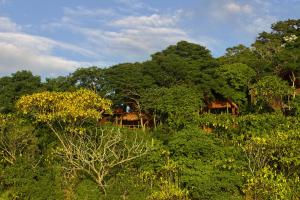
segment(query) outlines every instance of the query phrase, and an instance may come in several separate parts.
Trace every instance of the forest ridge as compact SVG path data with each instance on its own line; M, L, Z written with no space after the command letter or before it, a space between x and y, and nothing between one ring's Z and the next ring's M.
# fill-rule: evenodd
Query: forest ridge
M300 20L290 20L273 23L271 32L261 32L250 48L243 45L228 48L223 56L215 59L206 47L185 41L180 42L152 55L150 60L139 63L124 63L105 68L94 67L80 68L67 76L48 78L44 81L29 71L19 71L0 79L0 199L146 199L150 200L227 199L300 199L300 94ZM115 111L120 108L137 114L138 122L142 129L134 129L121 127L114 123L121 116ZM228 109L213 110L208 106L213 102L230 102L239 111L231 114ZM103 118L112 116L111 121L105 124L99 123ZM143 123L144 116L147 116L148 124Z

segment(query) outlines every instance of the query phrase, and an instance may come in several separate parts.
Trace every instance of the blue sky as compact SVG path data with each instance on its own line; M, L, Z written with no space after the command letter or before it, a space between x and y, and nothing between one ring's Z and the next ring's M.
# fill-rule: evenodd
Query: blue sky
M226 48L239 44L251 45L258 33L264 31L269 31L271 24L279 20L294 19L300 19L300 0L150 0L40 0L0 0L0 75L7 75L22 69L30 70L35 74L49 77L68 74L77 68L95 65L101 67L109 66L117 63L143 61L149 59L150 55L167 47L181 40L185 40L203 45L210 49L215 57L222 55Z

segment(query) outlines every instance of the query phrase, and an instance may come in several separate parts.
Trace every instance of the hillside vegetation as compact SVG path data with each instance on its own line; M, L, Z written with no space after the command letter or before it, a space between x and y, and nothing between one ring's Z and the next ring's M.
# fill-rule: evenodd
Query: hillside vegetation
M106 68L94 67L80 68L67 76L48 78L44 81L28 71L19 71L0 79L0 200L21 200L25 199L42 200L74 200L119 200L236 200L240 199L255 200L300 200L300 20L287 20L272 24L272 32L261 32L250 48L240 45L228 48L225 55L215 59L206 47L184 41L180 42L152 55L150 60L139 63L123 63ZM138 128L127 128L119 124L120 115L116 111L121 108L137 115ZM213 109L217 102L226 102L226 109ZM229 105L237 111L233 113Z

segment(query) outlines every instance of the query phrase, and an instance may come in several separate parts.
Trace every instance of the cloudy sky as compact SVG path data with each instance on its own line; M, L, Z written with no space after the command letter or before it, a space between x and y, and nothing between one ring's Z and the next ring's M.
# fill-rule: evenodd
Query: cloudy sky
M151 54L179 41L184 40L204 45L211 50L215 57L222 55L227 48L241 43L247 45L251 44L259 32L270 30L270 25L279 20L285 20L291 18L296 19L300 18L300 0L3 0L2 0L0 0L0 76L7 75L22 69L30 70L35 74L48 77L67 74L79 67L95 65L102 67L108 66L118 63L148 60Z

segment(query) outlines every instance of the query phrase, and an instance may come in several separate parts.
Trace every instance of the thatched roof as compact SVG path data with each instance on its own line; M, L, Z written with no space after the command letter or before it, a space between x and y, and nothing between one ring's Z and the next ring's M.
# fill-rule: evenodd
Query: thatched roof
M140 120L139 114L136 112L131 112L129 113L124 113L121 118L122 118L123 121L136 121ZM141 116L143 120L149 120L148 116L144 113L141 113Z
M122 120L127 121L138 121L139 119L139 117L137 113L131 112L132 113L127 113L122 116Z

